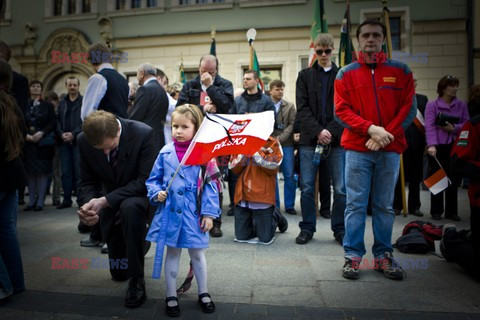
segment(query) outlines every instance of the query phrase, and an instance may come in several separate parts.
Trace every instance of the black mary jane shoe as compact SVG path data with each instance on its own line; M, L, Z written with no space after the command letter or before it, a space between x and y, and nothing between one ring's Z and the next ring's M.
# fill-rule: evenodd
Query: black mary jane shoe
M176 317L180 316L180 310L178 302L178 298L174 296L170 296L172 297L168 297L165 299L166 307L166 314L170 317ZM169 306L168 303L170 301L176 301L178 305L174 306Z
M211 313L215 312L215 305L211 299L211 297L209 293L203 293L199 295L198 302L201 307L203 312L206 313ZM201 299L205 297L206 297L210 298L210 302L208 302L204 303Z

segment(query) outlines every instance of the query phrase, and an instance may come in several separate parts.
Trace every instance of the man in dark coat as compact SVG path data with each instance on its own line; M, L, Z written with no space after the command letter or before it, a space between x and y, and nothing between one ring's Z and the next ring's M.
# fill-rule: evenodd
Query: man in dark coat
M155 152L158 153L165 143L164 130L164 123L166 119L169 103L167 95L163 87L158 82L156 79L156 68L150 64L146 63L139 66L137 72L137 78L140 86L136 93L134 104L130 117L130 119L142 122L153 128L155 136L156 146Z
M102 236L108 245L108 251L110 262L110 270L113 280L118 281L130 279L124 304L128 307L139 307L146 299L144 275L144 241L146 234L147 210L148 202L145 182L149 175L156 156L154 133L150 127L140 122L118 118L111 113L103 111L96 111L86 118L83 124L83 131L78 138L80 161L79 204L83 204L78 212L80 220L87 225L93 225L100 221L102 232Z

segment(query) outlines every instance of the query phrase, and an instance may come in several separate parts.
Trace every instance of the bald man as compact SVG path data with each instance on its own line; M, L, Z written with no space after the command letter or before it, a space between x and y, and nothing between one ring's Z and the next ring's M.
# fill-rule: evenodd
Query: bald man
M188 103L197 105L201 108L203 112L218 113L224 114L229 112L233 105L233 87L231 82L218 75L218 61L216 57L212 55L205 55L200 59L199 68L199 75L186 83L183 87L177 102L177 106Z

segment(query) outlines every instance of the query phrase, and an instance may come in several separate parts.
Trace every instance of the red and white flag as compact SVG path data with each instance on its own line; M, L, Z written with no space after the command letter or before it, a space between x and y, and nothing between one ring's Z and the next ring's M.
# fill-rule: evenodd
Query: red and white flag
M274 111L264 111L266 112L239 115L217 114L207 114L191 143L183 159L182 164L189 165L199 165L207 163L212 158L224 155L241 154L248 155L252 155L262 147L272 133L274 128Z
M424 183L429 189L432 194L435 195L441 192L447 188L449 186L450 182L445 171L441 168L425 180Z
M422 133L425 133L425 129L424 124L425 126L425 121L423 116L420 111L420 110L417 109L417 114L413 121L414 123Z

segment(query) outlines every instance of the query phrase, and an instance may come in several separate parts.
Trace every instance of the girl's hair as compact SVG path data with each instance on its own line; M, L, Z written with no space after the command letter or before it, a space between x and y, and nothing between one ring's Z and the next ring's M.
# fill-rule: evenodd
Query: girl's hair
M449 86L459 86L459 80L457 77L450 75L446 75L439 80L437 87L437 92L441 98L442 97L443 97L445 89Z
M20 155L24 138L22 128L21 112L14 98L8 94L12 84L12 70L9 64L4 60L0 60L0 116L1 122L0 135L4 141L4 149L0 151L4 153L7 161L11 161L12 160Z
M174 118L177 115L182 115L186 117L190 120L191 120L194 125L195 130L195 134L197 132L203 120L203 116L202 112L199 107L193 104L186 104L176 107L172 114L172 123Z

